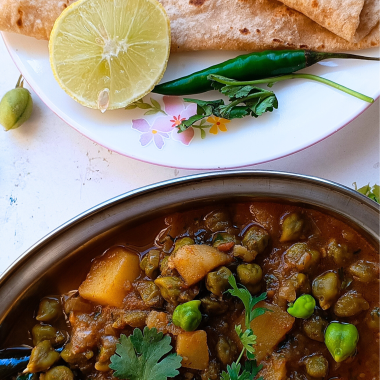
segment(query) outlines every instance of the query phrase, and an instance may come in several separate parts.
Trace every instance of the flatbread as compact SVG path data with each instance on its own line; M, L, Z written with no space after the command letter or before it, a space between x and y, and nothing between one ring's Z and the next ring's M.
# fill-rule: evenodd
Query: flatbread
M337 51L362 49L379 46L379 29L375 28L372 32L358 43L351 43L339 37L300 13L275 0L160 0L169 15L172 31L172 51L213 50L234 50L257 51L271 49L299 48L320 51Z
M372 29L378 24L380 16L380 0L279 0L286 5L302 13L335 34L351 42L357 42L369 34Z
M359 42L363 38L370 33L373 28L379 24L380 20L380 0L366 0L362 11L360 15L360 22L353 39L353 42Z
M269 49L298 48L325 51L353 50L379 46L380 41L378 27L374 30L358 44L350 43L330 32L304 15L275 0L160 0L167 12L171 22L172 38L172 52L203 50L234 50L257 51ZM55 20L62 11L73 0L0 0L0 30L16 32L41 39L48 39Z
M5 31L14 32L34 37L38 39L49 39L50 33L55 21L65 8L76 0L0 0L0 30Z

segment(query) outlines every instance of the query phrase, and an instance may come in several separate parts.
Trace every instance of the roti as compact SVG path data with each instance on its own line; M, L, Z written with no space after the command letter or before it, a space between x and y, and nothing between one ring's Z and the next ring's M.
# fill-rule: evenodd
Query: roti
M377 0L279 0L288 6L302 13L340 37L352 42L358 42L366 36L379 22L380 2Z
M376 27L364 38L359 43L349 42L329 31L303 14L275 0L160 0L170 18L172 34L171 52L203 50L232 50L255 51L270 49L308 49L322 51L331 51L354 50L379 46L379 31ZM56 18L74 0L0 0L0 30L14 32L41 39L48 39Z

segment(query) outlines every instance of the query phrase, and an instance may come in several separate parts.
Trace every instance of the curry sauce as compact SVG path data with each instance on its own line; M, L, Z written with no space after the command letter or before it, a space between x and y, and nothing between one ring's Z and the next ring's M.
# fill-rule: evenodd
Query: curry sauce
M183 353L183 342L190 344L190 352L180 355L184 358L177 379L217 380L227 367L238 358L243 347L234 327L244 323L244 306L239 299L228 294L228 277L232 275L240 286L245 286L254 297L265 293L265 300L259 303L269 311L252 321L251 326L256 337L255 357L264 366L259 374L266 380L311 380L315 379L358 380L379 380L379 251L354 228L341 220L315 209L282 202L257 201L207 207L174 214L123 231L100 252L85 255L83 268L78 275L72 274L55 287L61 294L51 298L59 301L58 317L41 319L41 304L34 307L26 324L29 335L12 334L6 342L7 346L24 343L34 345L48 339L53 347L64 346L60 359L50 366L37 371L43 375L56 366L69 368L73 378L102 379L114 379L109 364L121 334L130 335L135 328L153 327L171 337L174 351ZM325 330L333 322L354 325L359 333L358 343L343 361L337 362L325 344ZM201 321L194 332L187 332L171 320L176 307L193 300L200 300ZM304 319L291 316L287 311L288 305L304 294L314 296L316 306L310 318ZM50 335L45 337L40 326L51 326ZM41 295L45 303L51 291Z

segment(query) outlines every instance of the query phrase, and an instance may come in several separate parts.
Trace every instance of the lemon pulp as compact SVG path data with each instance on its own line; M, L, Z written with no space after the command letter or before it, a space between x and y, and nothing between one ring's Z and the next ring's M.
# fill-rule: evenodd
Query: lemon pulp
M50 62L55 77L61 87L73 98L84 106L102 110L122 108L148 94L162 77L167 64L170 48L170 26L168 18L161 4L156 0L80 0L67 7L56 21L50 36L49 47Z

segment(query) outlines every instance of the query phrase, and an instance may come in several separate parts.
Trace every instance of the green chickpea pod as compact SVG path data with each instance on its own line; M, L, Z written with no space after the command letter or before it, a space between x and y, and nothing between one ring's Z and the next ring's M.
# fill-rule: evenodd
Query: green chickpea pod
M314 310L316 306L316 302L314 298L310 295L309 294L305 294L296 299L295 303L290 303L287 312L294 317L297 318L307 319L311 317L314 312Z
M202 317L200 310L199 312L199 307L202 301L197 300L193 300L180 305L175 308L173 315L172 320L175 325L181 328L186 331L194 331L199 325L201 321Z
M23 88L23 83L22 76L20 76L15 88L7 92L3 97L0 102L0 124L3 125L6 131L17 128L23 124L31 115L33 107L33 103L32 98L30 93L27 89Z
M350 324L344 324L336 322L332 322L327 328L325 334L325 343L332 356L336 362L341 362L354 354L356 349L357 343L359 339L359 334L357 329L354 325Z

